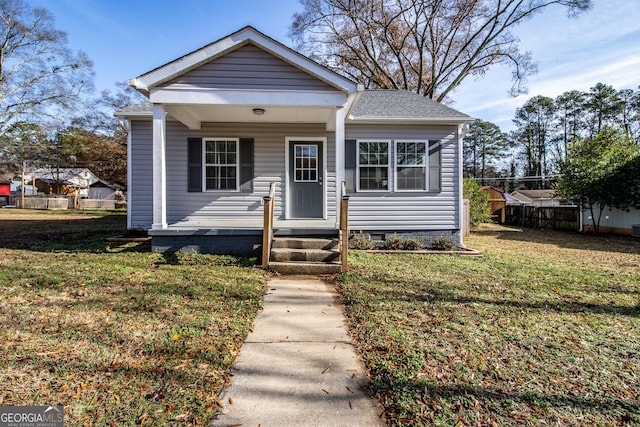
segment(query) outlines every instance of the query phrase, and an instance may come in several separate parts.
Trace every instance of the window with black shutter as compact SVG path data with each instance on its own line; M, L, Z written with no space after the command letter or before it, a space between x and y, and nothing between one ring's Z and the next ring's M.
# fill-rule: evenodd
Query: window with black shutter
M188 192L215 191L238 191L250 194L253 190L254 156L254 140L250 138L231 139L227 138L188 138Z

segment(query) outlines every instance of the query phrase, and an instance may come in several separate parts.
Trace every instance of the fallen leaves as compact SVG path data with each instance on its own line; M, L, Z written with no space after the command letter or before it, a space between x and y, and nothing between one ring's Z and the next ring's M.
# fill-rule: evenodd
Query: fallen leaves
M0 354L3 365L0 371L0 403L4 405L37 404L47 400L65 405L69 425L127 425L134 421L144 425L207 425L207 419L222 408L222 402L205 398L223 387L243 336L247 333L260 302L266 281L259 270L238 267L229 260L219 267L203 255L187 266L166 264L161 256L143 251L114 253L88 252L59 253L14 251L0 248L0 259L19 254L20 263L2 264L3 273L8 275L1 285L5 298L0 303L0 337L3 342ZM148 269L148 265L161 265L161 268ZM69 269L70 261L79 268Z
M370 374L372 390L381 398L389 424L430 425L611 425L616 419L625 420L615 408L637 404L636 378L640 367L635 336L640 326L637 296L640 291L640 270L619 269L621 259L638 259L640 247L621 246L612 241L598 247L598 242L586 238L587 250L580 249L582 237L546 231L526 231L517 236L474 236L466 243L486 252L483 259L386 256L358 253L350 254L350 269L340 286L353 332ZM536 233L542 235L552 244L536 241ZM608 259L600 265L600 255Z

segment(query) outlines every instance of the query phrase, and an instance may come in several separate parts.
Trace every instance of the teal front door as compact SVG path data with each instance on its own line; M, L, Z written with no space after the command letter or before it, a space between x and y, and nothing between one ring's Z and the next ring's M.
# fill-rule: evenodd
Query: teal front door
M289 178L290 216L293 218L323 218L324 208L324 192L323 188L324 182L322 161L323 157L321 141L290 141L289 152Z

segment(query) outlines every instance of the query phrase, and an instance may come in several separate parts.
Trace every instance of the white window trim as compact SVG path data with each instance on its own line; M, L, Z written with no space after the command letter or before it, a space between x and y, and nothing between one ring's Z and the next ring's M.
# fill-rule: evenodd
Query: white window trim
M239 138L225 137L208 137L202 139L202 186L203 192L216 193L229 193L240 192L240 149ZM235 165L236 169L236 189L207 189L206 180L206 170L207 166L221 166L214 164L208 164L206 161L206 143L211 141L233 141L236 146L236 161Z
M393 171L395 179L394 180L394 192L410 193L413 192L429 192L430 185L429 180L429 140L419 139L405 139L401 140L395 140L394 147ZM398 143L425 143L425 189L398 189L397 170L399 166L414 167L422 167L420 166L414 166L398 165Z
M386 139L365 138L361 139L356 139L356 192L377 193L385 193L392 192L392 187L390 182L392 179L392 169L391 152L392 140ZM359 147L361 142L367 143L368 142L378 143L382 142L387 143L387 155L388 159L387 166L387 189L375 189L373 190L360 188L360 151ZM374 167L383 167L383 165L371 166ZM368 164L363 167L369 166Z

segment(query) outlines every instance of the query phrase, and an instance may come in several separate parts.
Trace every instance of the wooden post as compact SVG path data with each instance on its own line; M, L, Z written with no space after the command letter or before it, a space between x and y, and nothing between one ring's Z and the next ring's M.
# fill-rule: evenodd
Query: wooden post
M25 163L23 160L22 167L21 187L21 201L20 206L23 210L24 209L25 191L25 176L24 178L25 170Z
M275 197L275 183L271 183L270 186L269 195L263 198L263 207L264 211L263 218L263 228L262 251L262 268L268 268L270 255L271 243L273 232L274 217Z
M263 201L264 201L263 233L262 248L262 267L267 268L269 264L270 249L271 229L270 224L271 210L271 206L272 206L270 197L264 197Z
M348 272L348 257L349 235L348 219L349 203L349 197L346 193L346 184L343 180L342 185L342 195L340 205L340 227L341 249L341 268L342 272Z

